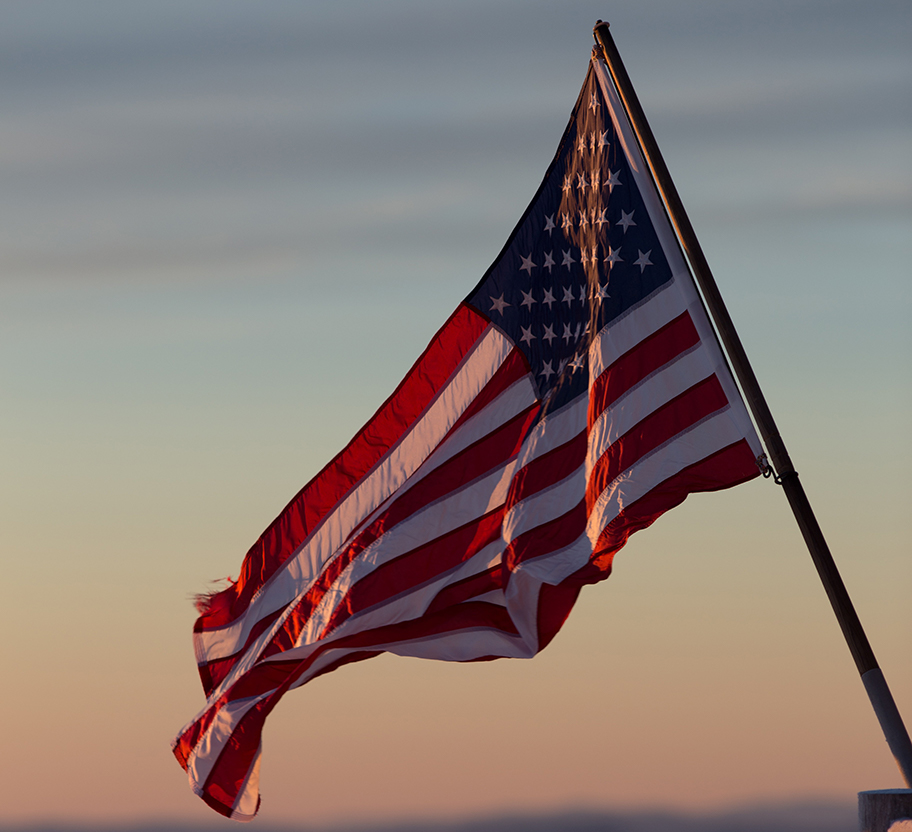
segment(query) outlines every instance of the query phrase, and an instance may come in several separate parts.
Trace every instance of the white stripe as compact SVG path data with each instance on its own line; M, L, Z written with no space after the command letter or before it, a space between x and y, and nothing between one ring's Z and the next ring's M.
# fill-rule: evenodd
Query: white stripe
M635 347L643 340L659 330L687 310L688 305L680 290L677 280L673 280L644 302L598 332L591 344L589 350L590 378L595 379L623 355Z
M502 589L494 589L482 594L465 599L462 603L467 603L482 602L502 606L506 606L505 596Z
M435 594L446 586L454 584L486 571L500 564L502 560L503 547L503 541L498 539L493 541L446 576L439 582L435 582Z
M557 519L578 504L584 499L586 487L586 475L585 468L582 464L564 479L525 498L512 507L504 518L503 529L504 540L508 543L516 539L523 533Z
M520 563L511 575L507 590L508 608L512 610L514 583L519 584L523 581L556 585L587 564L592 556L592 544L587 534L584 533L568 546Z
M259 798L259 784L260 766L262 751L262 741L261 741L253 761L249 768L244 781L235 799L230 819L243 822L251 820L256 814Z
M406 490L410 490L427 475L468 447L493 432L536 403L535 391L530 375L525 375L504 391L480 411L469 419L440 445L427 459L425 463L406 484L405 488L393 495L397 498Z
M525 467L536 459L570 441L586 428L587 416L587 396L582 396L573 400L560 410L547 416L536 424L523 442L517 457L519 468Z
M196 794L202 795L204 785L222 750L240 721L253 706L270 694L268 692L260 696L227 703L219 708L211 723L189 755L187 769L191 787Z
M590 514L587 524L587 530L590 540L594 545L605 526L615 518L622 510L635 502L664 481L743 437L742 433L726 408L678 435L672 440L641 459L633 466L614 479L599 496Z
M531 658L537 651L533 646L523 641L521 637L492 628L473 628L392 644L385 648L388 652L403 656L451 661L467 661L493 655L505 658Z
M628 391L602 413L593 425L588 438L587 470L591 471L600 456L616 441L657 409L700 382L712 375L712 368L703 350L698 346L665 366Z
M328 514L300 548L255 596L242 617L227 627L195 634L195 647L199 663L232 655L240 648L259 619L286 605L300 593L306 591L351 532L366 516L401 486L424 461L492 377L512 349L512 343L496 329L490 326L476 343L475 347L423 415L374 468L334 510Z
M535 648L520 637L494 628L478 627L406 640L348 648L332 648L323 653L305 673L289 689L294 689L304 685L332 663L349 654L365 650L386 652L401 656L451 661L468 661L492 655L507 658L529 658L535 654Z

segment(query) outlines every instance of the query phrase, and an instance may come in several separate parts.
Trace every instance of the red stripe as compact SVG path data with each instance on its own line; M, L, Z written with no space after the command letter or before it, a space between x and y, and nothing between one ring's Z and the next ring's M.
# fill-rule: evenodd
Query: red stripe
M175 742L172 751L182 767L186 770L190 754L212 722L221 707L228 701L226 696L222 695L213 703L207 709L199 718L188 726Z
M681 471L655 487L642 497L625 508L607 525L598 538L591 564L598 569L609 567L614 554L623 546L631 534L650 525L663 513L680 504L691 493L719 490L737 485L759 475L754 453L745 439L741 439Z
M608 447L595 464L587 485L586 500L590 510L606 487L620 474L634 466L641 458L684 430L696 424L702 419L726 406L728 401L717 377L713 375L700 382L651 413Z
M687 350L699 343L699 335L688 313L685 312L637 344L603 371L591 386L588 415L588 422L590 429L608 406L637 384Z
M512 507L524 499L564 479L578 469L585 461L588 442L587 431L582 431L569 441L551 450L530 462L516 473L506 502L508 509Z
M266 718L280 698L281 692L257 703L246 712L235 727L230 738L223 747L203 786L203 798L208 805L220 813L230 817L234 804L245 781L259 749L263 725Z
M578 581L566 580L557 585L541 584L539 591L537 618L538 632L538 651L543 650L551 641L563 625L570 613L578 597L582 585Z
M214 795L204 791L200 797L207 805L218 813L228 818L232 816L232 800L224 791L217 786L213 787ZM258 797L257 810L261 801ZM218 793L218 797L214 796Z
M457 582L449 584L440 591L428 607L426 614L434 613L453 605L465 602L470 599L489 592L503 588L503 574L501 565L497 565Z
M529 373L529 367L526 359L521 350L514 348L490 380L458 419L448 434L451 435L470 419L479 413L505 391Z
M223 626L237 619L247 608L253 595L276 571L326 515L363 476L381 459L425 409L487 327L488 321L463 303L437 334L395 391L341 453L303 488L264 532L247 554L237 583L209 599L208 607L196 622L195 632Z
M198 667L206 696L211 695L212 691L226 678L236 663L241 654L278 619L287 607L287 605L260 619L252 628L242 649L229 656L206 662Z
M503 559L505 568L512 572L524 561L565 548L578 539L585 531L587 516L585 501L581 501L576 505L558 517L521 534L512 541L505 550Z

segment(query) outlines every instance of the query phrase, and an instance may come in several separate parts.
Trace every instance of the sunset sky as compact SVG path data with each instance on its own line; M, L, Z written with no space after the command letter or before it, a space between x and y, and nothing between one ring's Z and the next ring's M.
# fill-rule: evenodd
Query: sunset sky
M373 413L499 252L549 166L586 72L596 19L607 20L902 714L912 724L912 326L912 7L904 0L696 0L507 0L314 2L6 0L0 3L0 489L0 545L5 578L0 821L214 820L171 755L170 740L204 702L191 647L192 595L233 574L258 534ZM263 820L320 822L466 816L522 809L665 807L694 810L813 797L852 802L857 791L903 785L780 488L762 478L724 493L697 495L630 540L608 581L587 589L555 642L533 660L454 665L385 656L343 669L289 694L266 723L261 781Z

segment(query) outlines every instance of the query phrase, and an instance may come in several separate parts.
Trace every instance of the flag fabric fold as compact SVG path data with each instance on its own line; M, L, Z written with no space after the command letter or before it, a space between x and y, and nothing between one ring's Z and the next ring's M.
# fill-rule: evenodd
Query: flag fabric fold
M533 656L547 645L567 618L582 586L608 577L613 557L631 535L694 492L724 489L757 476L760 445L604 65L595 56L553 162L530 205L492 266L429 344L397 389L343 451L300 491L248 552L237 582L202 601L193 636L206 705L175 739L172 748L196 793L221 815L248 821L259 807L258 773L264 720L285 692L337 667L385 652L457 662Z

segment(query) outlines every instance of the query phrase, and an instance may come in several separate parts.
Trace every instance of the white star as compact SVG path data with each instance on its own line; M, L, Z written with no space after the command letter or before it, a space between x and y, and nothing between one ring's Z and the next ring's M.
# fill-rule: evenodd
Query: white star
M547 269L550 274L555 262L553 258L553 252L546 252L543 267Z
M576 262L572 257L572 249L563 252L562 266L566 266L569 271L572 264Z
M568 306L571 306L573 301L575 300L572 287L563 287L563 294L562 303L567 303Z
M490 300L492 301L492 311L496 311L502 315L505 307L511 306L512 305L504 300L503 293L497 298L493 297L495 296L490 296Z
M584 134L580 134L578 141L578 152L580 153L584 152L587 146Z
M590 175L590 184L592 189L597 191L600 186L600 171L596 168Z
M580 337L582 327L581 323L577 323L574 333L574 338L577 342ZM583 290L581 286L581 296Z
M534 298L532 294L531 289L528 293L522 290L521 290L523 297L521 304L521 306L526 307L530 307L537 302Z
M609 178L605 181L604 185L609 186L609 193L613 192L613 187L623 184L618 180L619 170L613 172L609 170Z
M568 359L564 358L559 363L558 369L558 373L562 373L564 369L567 365L568 363Z
M589 145L591 150L594 151L596 150L596 134L593 132L589 134Z
M606 216L607 208L601 210L597 217L594 221L600 228L602 224L608 223Z
M562 189L565 193L570 191L572 187L572 176L569 174L567 174L564 179Z
M563 331L562 336L564 341L567 342L571 341L574 337L571 329L569 325L565 323L563 326Z
M645 254L641 251L638 250L639 258L633 263L641 268L641 274L642 274L646 266L650 266L654 264L649 260L649 255L651 254L651 250L647 251Z
M543 368L539 375L545 378L546 383L550 377L550 376L554 374L554 371L551 365L551 360L543 363Z
M522 264L520 270L528 271L527 272L530 276L532 268L537 267L532 260L532 256L531 252L526 258L521 256Z
M584 208L584 210L579 211L580 215L579 226L582 230L588 223L587 213Z
M613 249L610 245L608 255L605 259L604 257L604 262L609 264L609 269L613 267L616 262L623 262L622 258L621 258L619 253L620 249Z
M529 343L534 340L535 340L535 336L533 336L531 330L531 326L527 328L522 326L521 325L522 332L521 343Z
M581 189L585 189L588 184L586 177L585 172L581 172L577 174L578 179L577 184L577 188Z
M549 237L555 227L554 220L554 214L546 217L546 224L543 230L549 233Z
M542 303L548 306L550 311L552 305L556 300L550 288L545 288L544 293L544 297Z
M608 286L603 286L599 285L595 298L600 302L611 297L608 293Z
M597 95L593 92L590 97L589 109L595 112L598 107L600 103L598 100Z
M554 332L553 326L546 324L544 334L541 339L548 341L549 344L557 337Z
M601 132L599 137L598 144L599 147L606 147L610 145L607 138L607 131Z
M563 213L561 221L562 228L565 232L572 229L572 221L570 218L569 213Z
M621 210L621 219L616 223L624 228L625 235L629 226L636 226L636 223L632 219L634 213L633 209L629 214Z
M570 365L574 371L581 369L585 361L585 356L582 354L578 354L571 363Z

